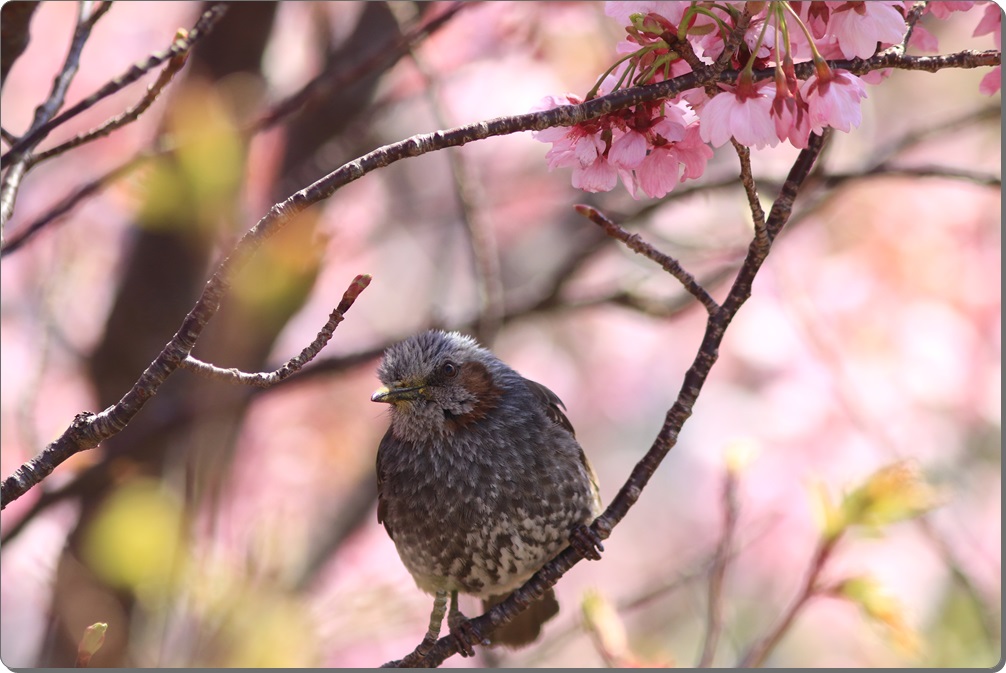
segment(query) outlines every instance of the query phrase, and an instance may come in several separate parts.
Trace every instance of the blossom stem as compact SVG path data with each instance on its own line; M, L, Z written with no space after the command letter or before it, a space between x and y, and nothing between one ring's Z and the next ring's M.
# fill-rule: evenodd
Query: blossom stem
M795 20L807 39L815 64L824 60L819 51L817 50L815 41L810 31L796 12L791 6L789 2L785 2L781 4L792 16Z
M592 88L586 95L585 100L591 100L596 96L599 89L605 78L609 75L623 62L627 60L639 57L646 53L655 49L656 45L648 45L630 54L628 54L618 59L601 75ZM622 78L620 78L618 84L612 91L616 91L624 80L624 73Z

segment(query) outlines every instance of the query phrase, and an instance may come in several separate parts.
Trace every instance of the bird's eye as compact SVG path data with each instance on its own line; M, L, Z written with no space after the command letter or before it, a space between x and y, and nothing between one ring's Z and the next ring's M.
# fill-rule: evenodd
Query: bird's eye
M451 362L447 362L442 365L441 370L444 376L451 378L455 377L459 371L458 366Z

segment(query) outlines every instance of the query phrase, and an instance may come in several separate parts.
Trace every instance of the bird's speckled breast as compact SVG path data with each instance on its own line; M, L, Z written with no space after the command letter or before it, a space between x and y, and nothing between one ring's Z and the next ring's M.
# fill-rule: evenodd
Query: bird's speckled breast
M596 512L592 484L580 457L580 447L569 433L550 422L539 420L502 429L489 421L462 438L454 437L419 445L396 441L385 447L381 467L386 508L384 516L402 560L420 588L430 593L440 590L456 591L484 598L516 589L568 543L569 531L577 524L590 522Z

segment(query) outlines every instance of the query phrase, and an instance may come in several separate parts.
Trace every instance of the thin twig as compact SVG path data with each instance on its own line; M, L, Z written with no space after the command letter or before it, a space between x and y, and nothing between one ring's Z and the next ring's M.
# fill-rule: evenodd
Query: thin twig
M116 130L138 119L157 99L160 94L185 64L189 52L185 51L170 59L156 80L149 86L141 99L137 104L98 127L75 137L55 147L35 155L31 158L31 165L35 166L48 159L61 154L69 150L97 139L109 135ZM184 39L185 31L181 29L175 39Z
M317 356L332 337L336 328L344 319L346 313L359 295L372 282L369 274L357 275L345 292L337 308L333 310L328 319L314 340L302 352L274 371L258 373L247 373L234 368L224 369L199 360L189 355L181 362L182 367L208 378L262 388L268 388L294 375L306 364Z
M901 43L893 46L889 48L895 50L899 53L905 53L916 25L929 2L924 0L915 3L905 16L906 32Z
M723 588L728 562L733 553L732 547L738 519L737 482L737 470L728 468L725 474L723 488L723 530L712 563L708 591L708 605L706 631L701 655L697 667L704 668L712 666L723 625Z
M252 243L246 238L231 257L227 258L207 284L203 294L186 317L179 330L121 400L98 414L84 412L77 415L71 425L36 457L26 462L4 481L0 489L0 510L40 482L69 457L81 451L94 448L102 441L120 432L191 352L199 336L211 317L215 314L232 277L247 260L248 248ZM369 281L369 277L357 276L344 296L339 308L347 309ZM262 242L253 240L255 248ZM293 218L293 212L284 217Z
M92 12L90 2L80 2L78 18L68 53L63 65L55 78L48 98L36 109L33 121L28 130L3 157L11 157L14 162L7 172L0 187L0 246L3 239L3 230L13 212L17 194L22 179L27 172L31 152L44 135L38 135L41 129L47 125L64 103L66 93L79 67L80 55L94 25L111 7L111 2L105 2ZM0 163L4 168L9 165L10 161Z
M322 73L296 93L274 105L257 120L240 130L241 137L247 139L260 132L268 129L297 111L310 101L323 96L326 92L343 88L380 67L389 67L419 41L433 34L468 4L457 2L452 4L436 17L413 28L403 37L375 49L375 55L348 68L334 69L340 65L334 62ZM153 159L171 155L180 149L171 139L161 137L158 148L143 151L97 178L85 183L58 204L12 236L9 242L0 247L0 257L18 249L44 227L64 216L86 199Z
M49 224L59 219L74 209L77 205L90 196L99 192L116 180L128 174L151 159L160 154L154 151L143 153L115 167L98 177L86 183L70 194L48 211L29 224L17 230L5 243L0 251L0 259L20 249L36 234Z
M215 3L206 10L182 39L175 39L167 49L152 54L142 61L133 65L123 74L111 80L85 99L25 134L16 145L0 157L0 166L6 166L10 161L23 155L45 138L51 130L93 106L101 100L121 90L165 62L189 50L212 29L226 11L227 7L226 3Z
M622 242L633 251L646 257L657 263L668 273L678 280L690 294L694 296L706 308L710 315L715 313L721 308L700 284L673 258L657 250L638 235L631 234L608 218L595 208L585 205L575 205L575 210L603 228L608 235Z
M767 235L765 224L765 215L761 205L750 161L750 148L740 144L731 136L731 142L738 156L740 163L740 181L746 194L753 221L756 236L763 240Z
M819 593L818 579L840 536L820 541L808 566L799 592L788 608L768 633L752 645L737 665L738 668L753 668L760 667L788 630L809 600Z
M504 310L504 289L501 275L499 253L494 230L483 208L478 207L485 200L479 189L478 182L471 179L470 169L462 153L456 147L446 151L446 156L451 168L460 215L471 250L479 307L476 329L476 336L482 344L490 345L501 327ZM436 79L413 48L409 53L417 68L426 81L426 96L435 120L440 127L447 126L445 113L439 99L439 87Z
M471 3L457 2L451 3L437 16L414 27L390 44L381 45L370 57L363 59L348 69L333 69L338 65L334 63L296 92L274 105L254 122L248 130L253 133L270 128L283 119L304 106L310 101L322 98L375 70L393 63L406 54L421 40L431 35L441 28L459 12Z

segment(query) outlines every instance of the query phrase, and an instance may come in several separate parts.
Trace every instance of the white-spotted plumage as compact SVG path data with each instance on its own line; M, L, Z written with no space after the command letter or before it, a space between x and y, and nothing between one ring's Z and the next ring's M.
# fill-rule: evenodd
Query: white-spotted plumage
M389 348L377 373L385 387L374 393L373 400L391 403L391 423L378 451L379 520L385 525L405 565L421 589L431 593L456 591L489 600L515 590L568 543L571 529L590 522L599 511L598 490L593 474L554 393L539 384L526 380L473 340L456 333L428 331Z

